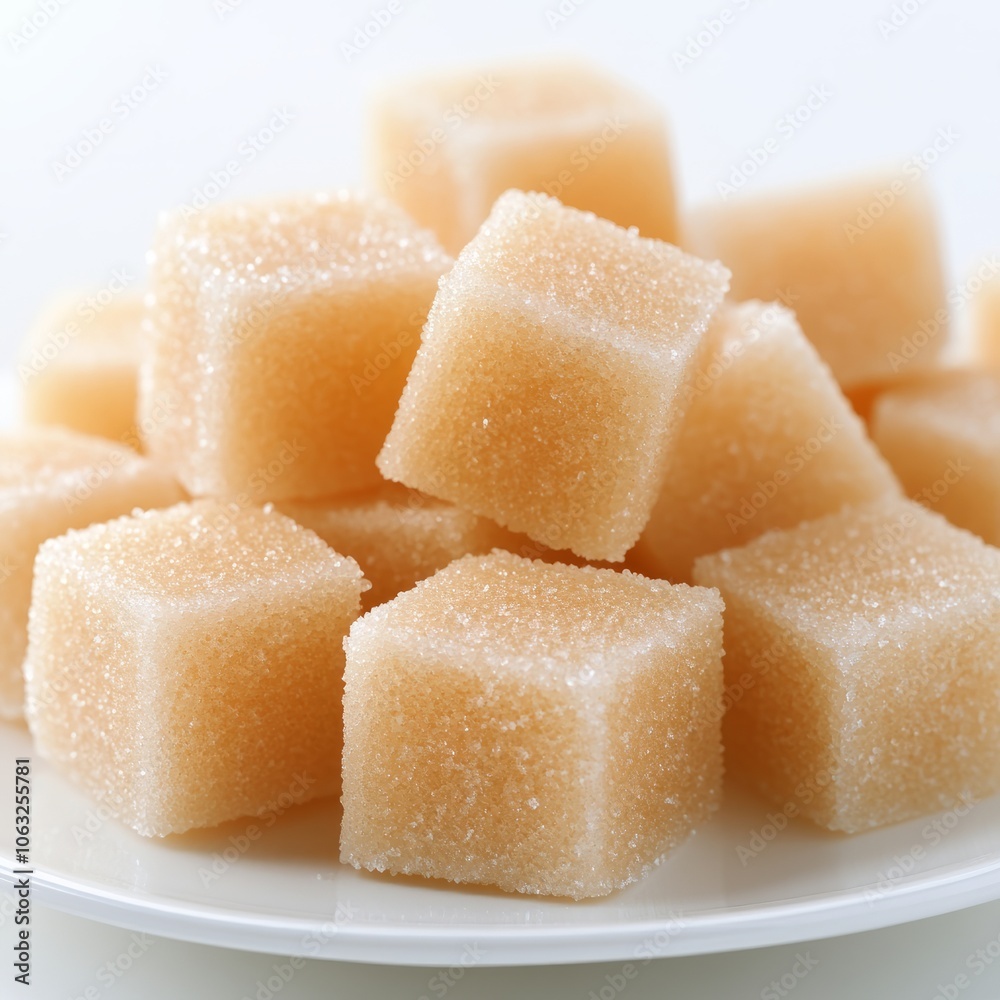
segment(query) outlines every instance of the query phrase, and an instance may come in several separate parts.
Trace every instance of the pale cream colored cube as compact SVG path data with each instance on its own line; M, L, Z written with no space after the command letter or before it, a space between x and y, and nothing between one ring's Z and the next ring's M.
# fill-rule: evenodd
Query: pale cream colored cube
M721 794L722 606L716 591L648 580L635 574L531 561L501 552L463 558L355 622L346 645L342 860L359 868L494 885L510 891L575 897L601 896L642 877L711 815Z
M699 559L693 575L700 585L718 587L725 603L725 740L727 770L764 793L777 806L830 829L853 833L978 801L1000 789L1000 552L912 501L891 498L860 506L784 531L769 532L746 546Z
M484 516L551 548L568 549L587 559L621 561L646 524L682 420L684 383L694 374L701 339L726 290L728 275L723 267L689 256L670 244L649 240L542 195L511 191L499 198L488 220L441 283L392 428L377 462L385 476Z
M18 367L23 390L24 417L30 422L45 425L57 425L138 447L140 439L136 423L137 389L139 354L139 329L143 314L142 294L123 291L113 296L106 292L70 294L43 312L23 346Z
M191 494L235 497L240 502L260 503L270 499L324 497L375 487L381 480L374 460L389 429L440 276L451 262L428 231L420 229L399 208L385 199L339 192L219 204L197 213L182 209L162 220L151 261L152 302L146 326L140 393L142 424L150 452L170 464ZM165 393L180 404L157 419L154 411Z
M0 718L20 718L23 708L22 664L25 654L33 565L39 545L46 539L130 512L135 508L165 507L180 501L184 494L169 472L160 464L141 456L122 444L58 428L34 427L0 433Z
M732 298L779 301L795 310L802 328L845 389L934 366L948 342L949 320L935 219L929 196L919 181L897 176L828 184L808 190L744 198L706 206L692 215L685 229L686 243L695 254L720 260L732 270Z
M648 575L687 582L696 556L744 544L769 529L793 527L803 521L838 511L842 507L900 493L897 483L823 361L803 335L792 312L774 303L752 302L720 308L709 331L699 368L689 387L690 401L656 506L632 558Z
M282 501L279 506L283 512L316 533L333 548L356 559L372 586L362 597L364 611L386 602L461 556L486 553L496 547L508 548L528 540L516 537L494 523L455 506L387 482L383 487L369 493L312 501Z
M882 394L876 402L872 422L872 435L910 496L948 518L952 523L975 533L992 545L1000 544L1000 374L981 371L954 371Z
M403 80L380 94L373 108L372 169L373 179L420 223L433 229L450 252L456 253L472 238L498 196L510 188L542 192L625 227L636 226L643 236L677 242L677 225L669 143L661 110L653 101L585 63L564 59Z
M47 542L39 551L31 610L29 648L25 666L28 720L38 752L90 793L115 816L145 836L161 836L273 810L277 802L289 804L339 792L342 736L343 641L367 585L355 561L337 554L312 533L274 510L204 500L89 527Z

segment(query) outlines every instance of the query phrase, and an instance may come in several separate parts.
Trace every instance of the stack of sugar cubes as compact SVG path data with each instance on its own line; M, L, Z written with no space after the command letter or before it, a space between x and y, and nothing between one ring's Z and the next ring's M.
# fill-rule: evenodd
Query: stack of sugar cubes
M678 217L665 127L656 104L588 66L567 61L405 81L381 94L373 109L373 192L328 192L182 209L159 220L145 291L61 304L28 339L22 364L27 426L0 438L0 519L4 519L0 712L26 717L39 752L141 835L162 836L261 812L301 774L311 796L342 795L341 860L360 868L578 898L604 895L642 877L711 817L721 800L724 757L734 778L781 804L812 781L807 818L832 831L859 832L1000 791L1000 549L1000 385L989 364L1000 352L995 293L983 290L977 371L947 369L948 317L931 205L920 186L890 176L716 206ZM894 205L868 227L855 222L886 188ZM946 460L965 472L937 497Z

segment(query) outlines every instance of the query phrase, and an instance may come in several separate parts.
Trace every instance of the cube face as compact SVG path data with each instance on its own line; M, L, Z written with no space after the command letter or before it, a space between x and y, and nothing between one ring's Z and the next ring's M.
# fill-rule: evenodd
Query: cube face
M21 351L24 414L29 423L62 426L81 432L131 444L138 443L136 421L139 350L139 329L144 311L142 294L122 292L103 305L101 297L66 297L42 315Z
M927 194L921 186L898 179L879 179L793 195L747 199L705 208L693 215L685 232L692 252L718 258L733 271L732 292L734 299L780 300L794 309L805 335L812 341L843 387L848 388L933 366L948 342L948 314L934 219Z
M298 801L339 791L343 657L342 640L359 609L364 580L354 561L338 555L311 533L275 511L202 501L91 527L46 543L37 560L26 667L28 722L40 751L141 834L161 836L268 811L283 795Z
M234 343L218 370L228 384L206 416L207 438L216 442L215 455L223 475L212 489L234 488L239 483L254 499L350 492L373 487L382 481L374 460L384 442L420 339L420 333L436 284L431 277L406 288L369 286L367 294L347 295L340 293L289 297L270 317L265 335ZM294 391L262 394L262 378L266 385L294 387Z
M691 386L691 398L656 506L635 552L637 563L650 575L687 582L696 557L746 543L769 529L793 527L846 506L900 493L898 485L824 363L801 333L793 313L774 303L753 302L721 307L710 328L700 366Z
M723 760L719 728L722 672L717 665L724 652L714 613L722 613L722 604L715 591L693 588L687 592L702 604L702 627L689 630L675 648L655 651L645 666L615 688L607 708L607 756L604 772L604 797L612 809L602 848L613 858L604 885L608 890L638 879L710 817L722 798Z
M137 507L146 509L168 506L182 500L183 492L163 466L142 457L123 445L58 428L38 427L0 434L0 718L19 718L23 711L24 694L22 669L27 643L27 628L34 560L39 546L48 538L126 513Z
M542 191L560 198L565 204L594 213L624 227L637 226L642 236L676 243L677 223L669 144L661 113L654 103L582 63L564 62L504 67L477 76L455 75L409 80L383 93L375 104L372 167L377 183L421 224L434 230L448 250L456 254L475 234L496 199L507 189Z
M427 231L421 230L395 206L383 200L344 192L214 207L190 218L178 213L162 222L153 253L151 314L144 328L145 350L139 398L144 415L158 395L168 391L184 402L164 419L147 421L149 449L172 464L191 493L241 497L257 503L270 499L335 495L374 486L381 480L373 461L389 427L440 274L450 262Z
M952 523L973 532L992 545L1000 544L1000 377L992 373L956 370L880 395L875 408L871 433L910 496L948 518Z
M495 547L507 547L512 540L511 534L492 522L456 507L387 482L384 487L370 493L316 501L285 501L280 506L283 512L316 533L331 547L355 559L373 588L362 596L364 612L384 603L465 554L485 554Z
M721 603L715 593L603 570L547 564L497 552L485 557L467 556L356 622L347 643L342 859L356 867L497 885L509 891L588 897L602 895L642 876L714 809L720 790Z
M882 500L760 538L746 546L699 559L694 574L699 584L717 586L726 604L726 745L729 764L773 800L831 829L856 832L951 807L959 801L984 797L1000 788L1000 673L995 669L1000 648L1000 553L909 500Z
M974 355L981 364L994 368L1000 367L1000 263L995 255L990 258L989 264L981 268L969 281L967 287L972 286L977 288L972 305L973 317L972 335Z
M659 485L663 460L675 437L681 411L681 392L710 316L725 292L726 272L666 245L646 240L540 195L509 192L498 201L488 221L441 285L393 425L377 463L386 476L490 518L541 543L591 559L622 560L645 524Z
M578 866L600 864L595 844L589 842L580 764L593 758L583 739L586 720L546 692L527 691L522 683L458 674L446 664L414 664L392 660L383 664L384 675L371 677L370 686L352 693L349 674L345 722L344 822L342 828L342 860L367 869L499 886L504 889L576 895L585 891ZM571 844L580 844L583 857L573 864ZM498 803L509 802L509 812L497 814ZM475 766L487 754L488 768Z

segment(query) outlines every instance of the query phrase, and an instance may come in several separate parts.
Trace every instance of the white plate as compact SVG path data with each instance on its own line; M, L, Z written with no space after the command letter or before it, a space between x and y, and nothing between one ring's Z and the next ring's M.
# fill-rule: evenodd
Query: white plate
M768 805L729 791L722 813L645 881L599 901L577 903L511 895L413 879L365 875L337 863L339 805L330 801L291 807L253 841L246 837L247 828L262 821L236 821L214 831L150 841L101 816L93 804L37 758L31 767L33 898L69 912L148 933L248 950L392 964L444 966L570 963L704 953L799 941L890 925L1000 898L1000 795L963 810L849 838L828 834L800 822L770 823ZM0 723L0 768L12 768L14 757L32 755L31 742L25 727ZM9 817L0 824L0 880L12 879L13 831Z

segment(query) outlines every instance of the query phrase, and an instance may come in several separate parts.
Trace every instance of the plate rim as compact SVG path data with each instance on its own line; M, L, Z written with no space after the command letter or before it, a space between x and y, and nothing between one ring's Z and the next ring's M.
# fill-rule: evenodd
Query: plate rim
M483 954L476 967L557 965L617 961L644 964L658 958L703 955L798 943L898 925L1000 899L1000 855L999 851L900 879L872 895L874 883L765 904L746 904L665 918L581 926L485 925L432 925L386 926L370 922L358 924L315 919L271 915L156 896L139 897L126 890L86 884L70 877L35 870L31 878L32 894L39 902L75 916L91 919L125 929L184 941L265 954L395 966L450 967L468 963L469 949ZM4 856L0 860L0 883L13 884L13 864Z

